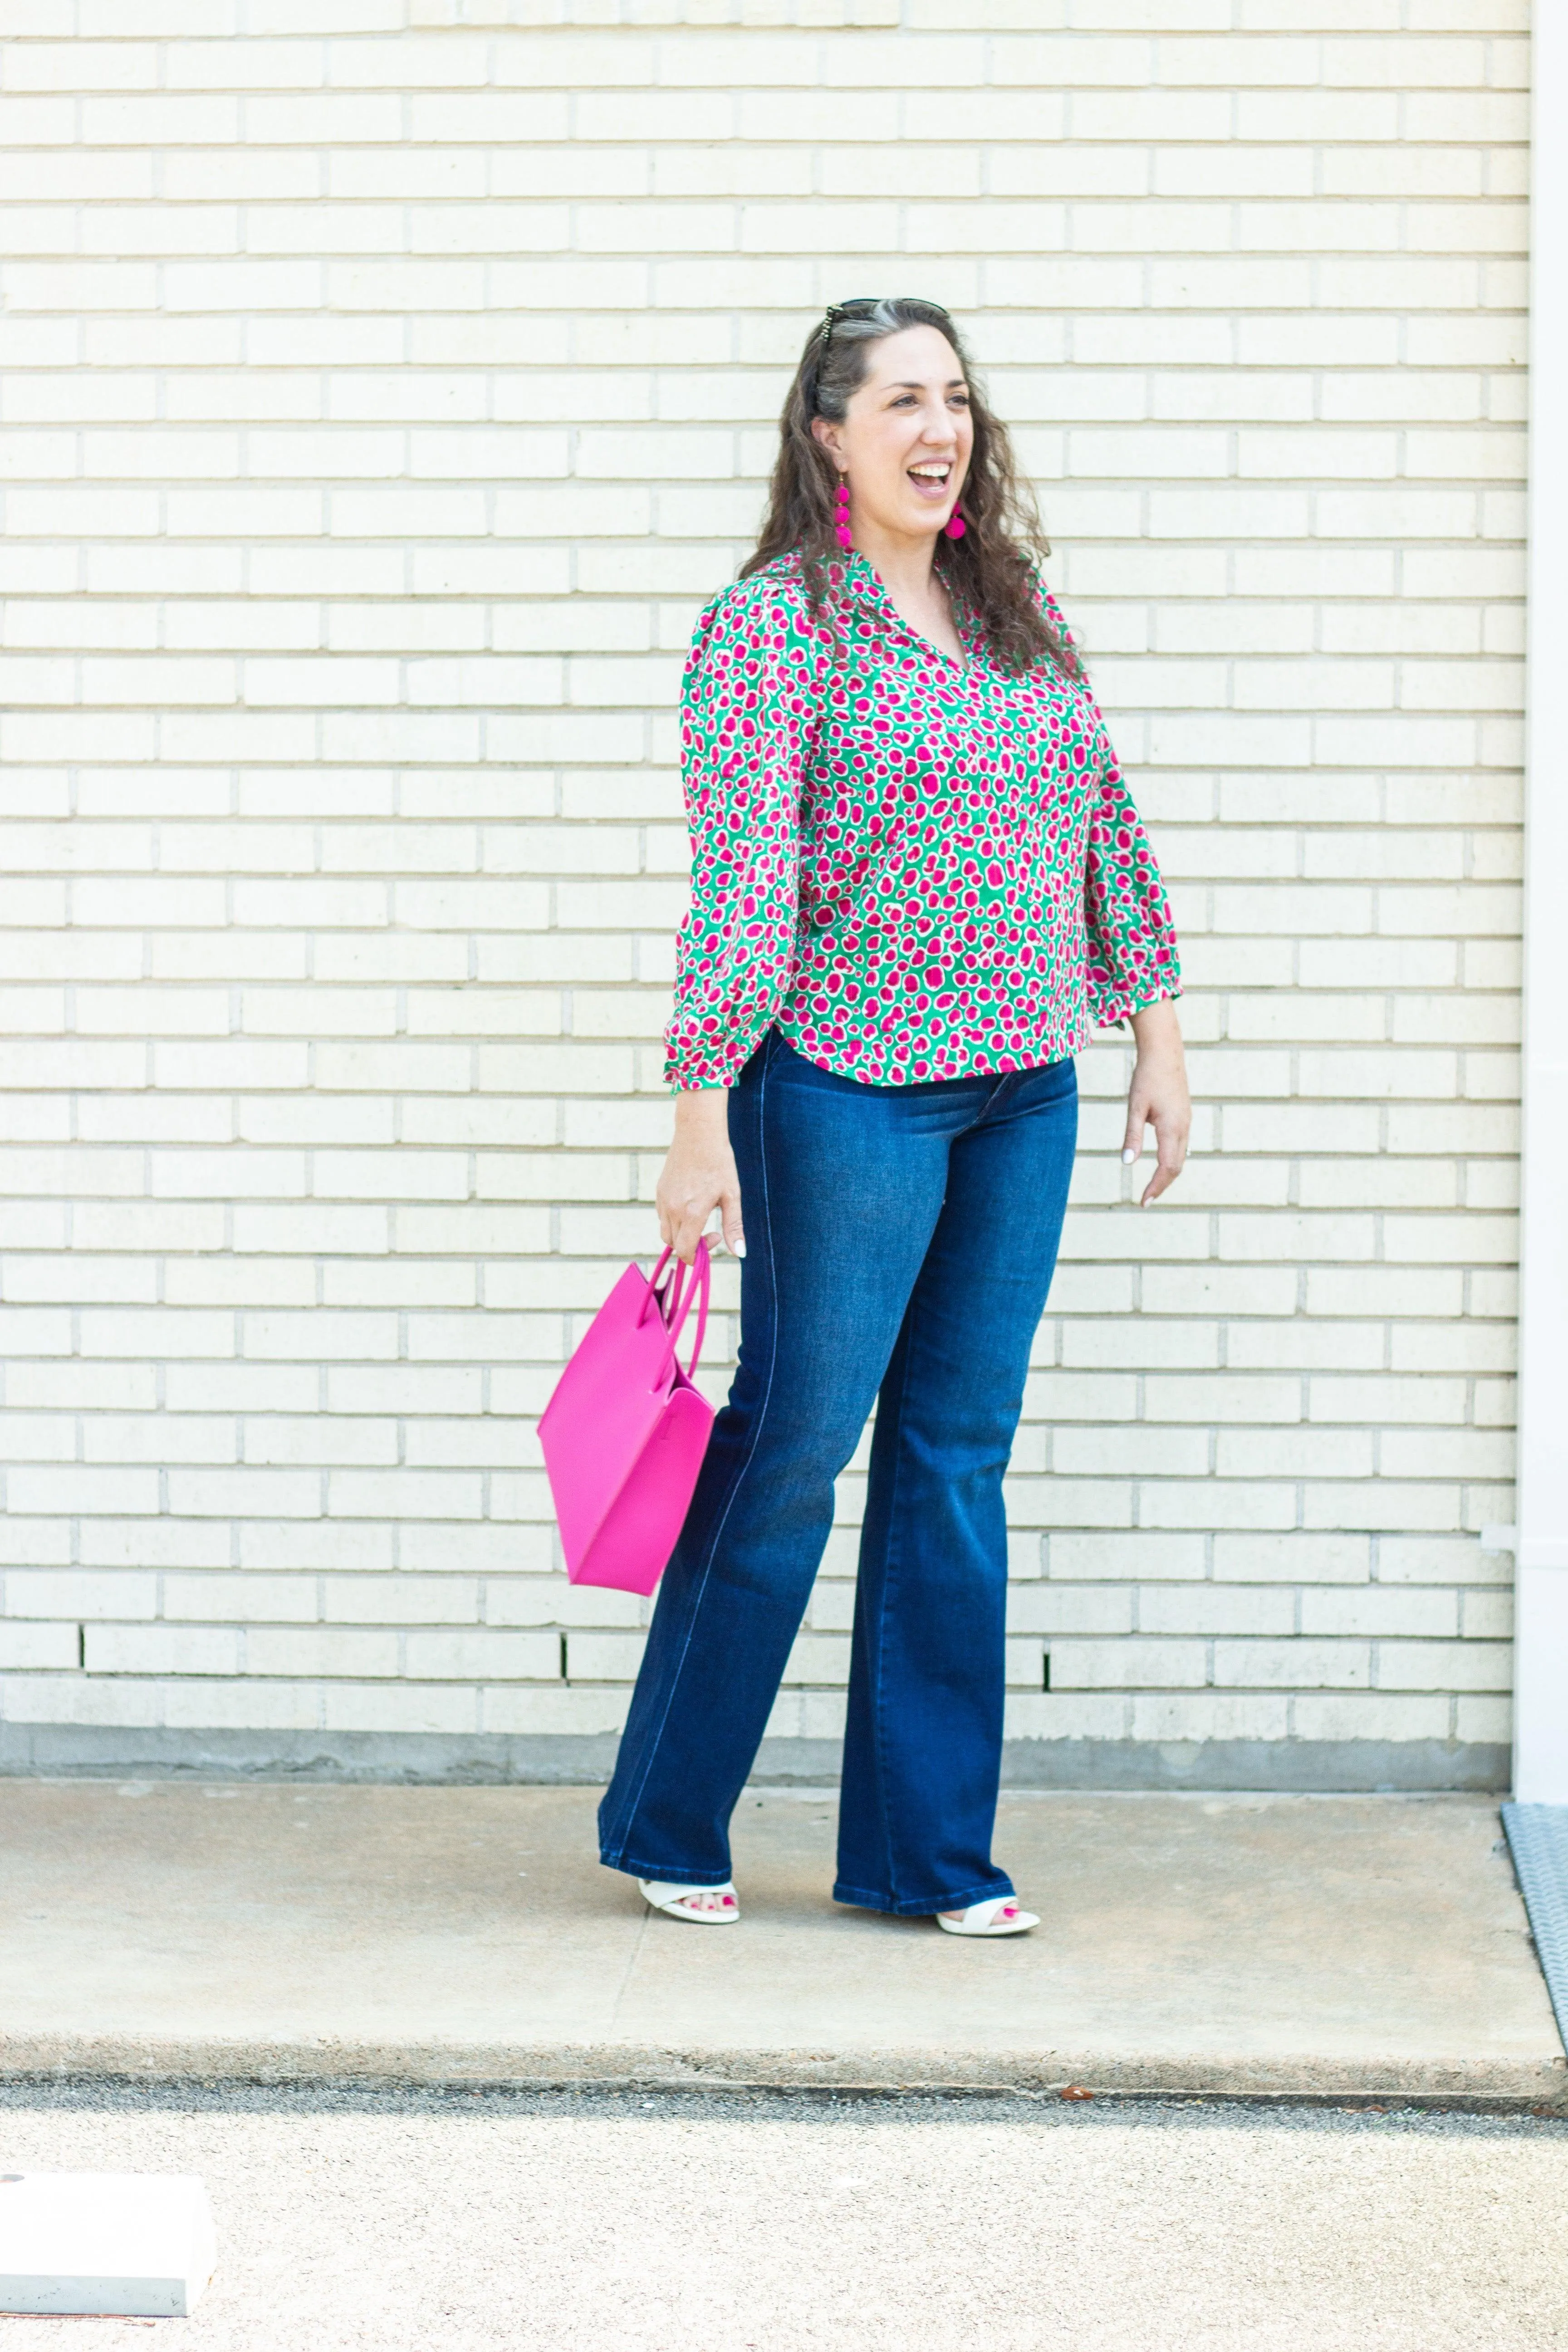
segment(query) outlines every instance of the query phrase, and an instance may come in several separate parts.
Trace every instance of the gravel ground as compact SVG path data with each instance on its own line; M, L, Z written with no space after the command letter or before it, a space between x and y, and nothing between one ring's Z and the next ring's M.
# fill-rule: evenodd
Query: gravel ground
M1517 2352L1568 2345L1568 2123L1557 2119L1183 2105L1157 2106L984 2099L821 2100L801 2096L110 2091L63 2086L0 2090L0 2163L5 2168L199 2171L218 2216L219 2272L192 2320L0 2317L0 2351L145 2347L152 2331L192 2352L469 2352L492 2345L565 2352Z

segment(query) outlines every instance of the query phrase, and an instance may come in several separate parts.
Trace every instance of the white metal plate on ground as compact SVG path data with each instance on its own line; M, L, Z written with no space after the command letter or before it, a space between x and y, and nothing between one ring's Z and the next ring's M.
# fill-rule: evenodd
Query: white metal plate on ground
M94 2173L0 2173L0 2310L12 2313L180 2317L192 2312L216 2265L216 2244L210 2203L204 2183L196 2177Z
M1564 2043L1568 2050L1568 1805L1509 1802L1500 1809L1520 1887L1526 1906L1536 1951Z

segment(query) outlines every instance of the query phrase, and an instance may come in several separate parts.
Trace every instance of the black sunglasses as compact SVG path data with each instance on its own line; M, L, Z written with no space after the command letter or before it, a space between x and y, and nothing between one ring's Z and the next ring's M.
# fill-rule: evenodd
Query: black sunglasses
M881 297L852 297L840 303L829 305L824 316L821 331L826 341L840 320L877 307L883 301L888 299L917 306L946 319L951 317L945 307L922 297L885 298Z

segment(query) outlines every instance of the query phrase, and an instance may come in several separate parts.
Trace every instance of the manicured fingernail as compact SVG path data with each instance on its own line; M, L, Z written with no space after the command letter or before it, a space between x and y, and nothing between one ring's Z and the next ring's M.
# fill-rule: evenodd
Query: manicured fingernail
M1136 1153L1131 1147L1123 1150L1121 1156L1121 1161L1124 1166L1133 1165L1137 1157Z
M732 1255L739 1259L743 1259L746 1255L746 1245L742 1236L737 1236L732 1245Z

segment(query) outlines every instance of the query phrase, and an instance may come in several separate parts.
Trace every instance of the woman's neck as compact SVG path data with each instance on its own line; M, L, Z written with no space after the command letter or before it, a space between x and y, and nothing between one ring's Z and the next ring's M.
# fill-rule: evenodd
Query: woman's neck
M920 604L931 595L935 539L923 534L918 537L885 531L868 520L858 520L854 528L855 551L863 554L893 595Z
M895 611L909 626L952 661L963 664L965 648L956 626L946 588L933 567L934 539L881 532L873 527L855 529L856 550L873 566Z

